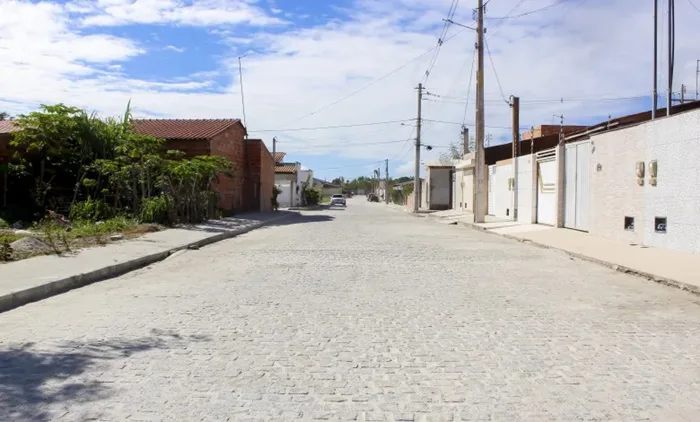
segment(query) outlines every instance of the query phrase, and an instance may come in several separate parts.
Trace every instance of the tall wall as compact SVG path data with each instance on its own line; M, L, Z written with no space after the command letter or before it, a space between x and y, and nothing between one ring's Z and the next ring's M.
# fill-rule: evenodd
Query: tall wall
M251 205L250 200L245 201L244 192L244 180L246 168L246 155L244 145L244 129L238 125L234 125L210 140L210 154L222 156L230 160L233 164L234 169L231 177L224 176L220 176L217 187L220 197L218 206L228 212L238 212L251 209Z
M519 156L517 165L518 169L517 194L518 201L517 206L518 214L517 221L525 224L534 222L535 202L535 186L536 182L535 173L533 165L534 155Z
M667 117L663 117L632 127L592 136L590 233L617 240L685 252L700 253L700 192L698 188L700 175L700 111L691 111ZM655 159L658 164L657 186L649 184L649 163ZM655 232L655 217L667 217L667 233ZM637 162L644 162L644 181L642 186L638 185L635 171ZM634 229L625 230L624 221L625 216L634 218Z
M513 177L512 159L509 159L496 163L493 178L488 182L491 183L494 194L494 208L493 215L500 218L512 218L513 198L513 193L509 185L510 181Z

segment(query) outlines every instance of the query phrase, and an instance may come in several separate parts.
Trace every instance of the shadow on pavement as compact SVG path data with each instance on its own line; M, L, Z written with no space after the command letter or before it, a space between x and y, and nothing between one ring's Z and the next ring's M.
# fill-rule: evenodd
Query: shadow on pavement
M72 341L53 346L48 350L42 350L41 346L34 343L27 343L17 346L0 348L0 421L47 421L55 419L56 415L52 415L50 405L55 411L57 405L98 401L111 395L112 389L109 384L98 379L90 379L83 374L96 369L105 362L119 359L124 360L135 354L151 350L184 347L190 342L211 341L207 336L191 336L183 337L176 333L152 329L152 336L133 339L118 338L85 343Z
M284 226L298 224L312 223L327 222L332 221L336 218L334 216L323 214L309 214L305 215L300 214L271 222L265 227L280 226Z

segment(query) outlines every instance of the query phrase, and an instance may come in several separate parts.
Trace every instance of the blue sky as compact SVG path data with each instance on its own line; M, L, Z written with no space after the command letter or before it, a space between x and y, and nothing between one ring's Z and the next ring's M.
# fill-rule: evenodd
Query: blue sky
M22 114L42 103L64 102L109 115L120 115L130 98L138 117L218 118L242 116L237 57L242 57L247 124L252 136L262 138L271 150L273 135L279 139L279 149L323 177L368 175L388 157L391 175L411 175L413 165L412 126L416 113L416 84L422 81L432 94L423 104L424 118L423 142L436 148L423 154L424 161L435 160L450 142L459 141L461 123L474 123L474 78L470 84L475 34L452 25L426 80L435 45L452 0L67 0L59 1L0 0L0 109ZM555 115L565 115L565 124L587 124L649 108L651 84L651 6L635 0L493 0L487 8L487 42L491 56L485 60L487 130L496 142L509 141L510 109L505 101L511 94L521 97L521 126L556 123ZM674 91L687 84L687 97L694 97L696 60L700 58L700 14L687 1L677 3ZM470 25L476 0L460 0L453 20ZM665 23L660 26L660 58L666 58ZM659 62L659 87L665 87L665 60Z

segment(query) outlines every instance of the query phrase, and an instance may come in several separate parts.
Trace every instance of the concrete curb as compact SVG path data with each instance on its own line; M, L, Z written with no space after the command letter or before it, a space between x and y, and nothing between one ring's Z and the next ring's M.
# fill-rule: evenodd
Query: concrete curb
M244 234L277 221L287 218L297 214L292 214L273 218L212 236L172 248L167 250L137 258L124 262L92 271L49 282L23 290L0 296L0 313L5 312L30 303L46 299L91 284L120 276L163 260L179 251L189 249L196 249Z
M522 243L524 243L545 249L553 249L563 252L572 257L591 262L610 268L616 271L633 275L664 285L676 288L696 295L700 295L700 287L664 277L648 273L607 261L592 257L582 254L573 252L550 245L506 234L498 233L492 231L486 228L463 222L460 224L471 229L502 237Z

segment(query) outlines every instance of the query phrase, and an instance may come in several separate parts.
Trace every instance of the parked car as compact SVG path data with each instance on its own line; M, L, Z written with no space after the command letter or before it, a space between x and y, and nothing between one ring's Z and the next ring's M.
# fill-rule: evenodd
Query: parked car
M380 202L379 199L379 197L375 194L370 194L367 196L367 200L370 202Z
M346 207L346 201L345 197L341 194L333 194L331 198L330 205L331 207L335 205L340 206Z

